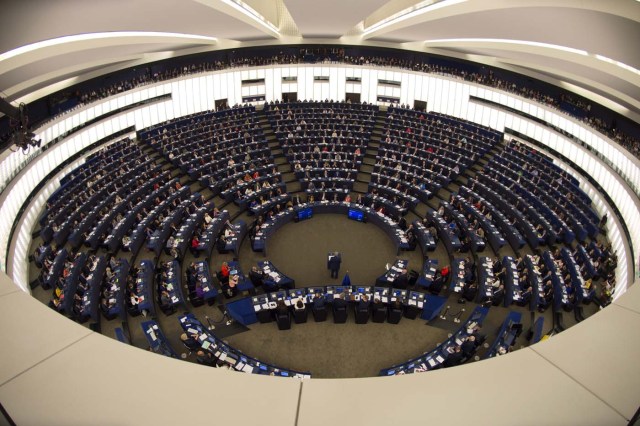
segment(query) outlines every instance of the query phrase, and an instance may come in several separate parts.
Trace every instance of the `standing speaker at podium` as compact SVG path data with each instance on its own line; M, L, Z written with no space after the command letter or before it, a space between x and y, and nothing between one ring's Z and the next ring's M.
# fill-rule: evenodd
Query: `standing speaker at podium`
M341 261L341 256L339 252L328 252L327 268L331 271L331 278L338 278Z

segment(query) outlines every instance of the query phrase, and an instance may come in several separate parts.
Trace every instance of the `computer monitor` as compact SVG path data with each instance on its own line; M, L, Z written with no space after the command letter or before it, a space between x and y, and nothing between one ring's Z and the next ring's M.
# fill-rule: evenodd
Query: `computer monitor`
M360 210L356 209L349 209L348 212L348 218L357 221L363 222L364 220L364 212Z

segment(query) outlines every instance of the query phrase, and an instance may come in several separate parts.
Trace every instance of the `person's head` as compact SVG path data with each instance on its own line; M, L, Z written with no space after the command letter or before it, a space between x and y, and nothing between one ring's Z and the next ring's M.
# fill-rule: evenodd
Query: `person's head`
M304 304L301 298L300 298L298 299L297 299L296 303L296 307L299 308L303 308L304 306Z
M182 333L180 337L181 341L185 342L188 338L187 334L186 333Z
M368 300L368 299L367 295L365 295L363 294L361 298L361 299L363 302L367 302Z

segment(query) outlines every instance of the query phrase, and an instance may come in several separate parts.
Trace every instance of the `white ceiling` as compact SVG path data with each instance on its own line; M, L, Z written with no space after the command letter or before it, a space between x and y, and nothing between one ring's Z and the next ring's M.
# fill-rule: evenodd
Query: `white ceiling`
M285 0L286 5L303 37L327 37L338 38L345 34L367 16L385 4L388 0L323 0L319 1L297 0Z
M408 0L244 0L264 22L241 13L230 0L3 0L0 16L0 89L2 96L10 100L30 101L51 91L60 89L60 81L76 82L98 75L97 68L107 72L169 57L198 52L247 46L305 43L377 45L442 54L504 68L557 84L570 83L582 94L608 106L637 120L640 114L640 2L635 0L435 0L428 1ZM424 9L383 25L379 21L410 6L433 3ZM95 37L89 40L64 39L55 43L41 43L63 37L88 33L109 33L109 38ZM13 50L30 44L31 49Z

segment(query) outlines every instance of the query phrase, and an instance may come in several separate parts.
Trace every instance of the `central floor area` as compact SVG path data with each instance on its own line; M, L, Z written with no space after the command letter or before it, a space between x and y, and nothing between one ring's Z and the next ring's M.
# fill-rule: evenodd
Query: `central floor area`
M339 284L347 270L353 284L374 285L376 278L384 273L386 263L392 264L398 257L393 242L383 230L373 224L357 222L338 214L318 214L307 220L296 223L292 222L284 226L269 238L267 256L252 251L248 240L243 245L239 257L243 270L247 272L260 260L269 259L282 273L296 280L296 287L305 287L319 285ZM343 255L339 278L332 280L327 269L327 254L331 251L338 251ZM422 266L422 254L419 248L412 252L401 252L400 257L409 260L409 268L419 270Z

